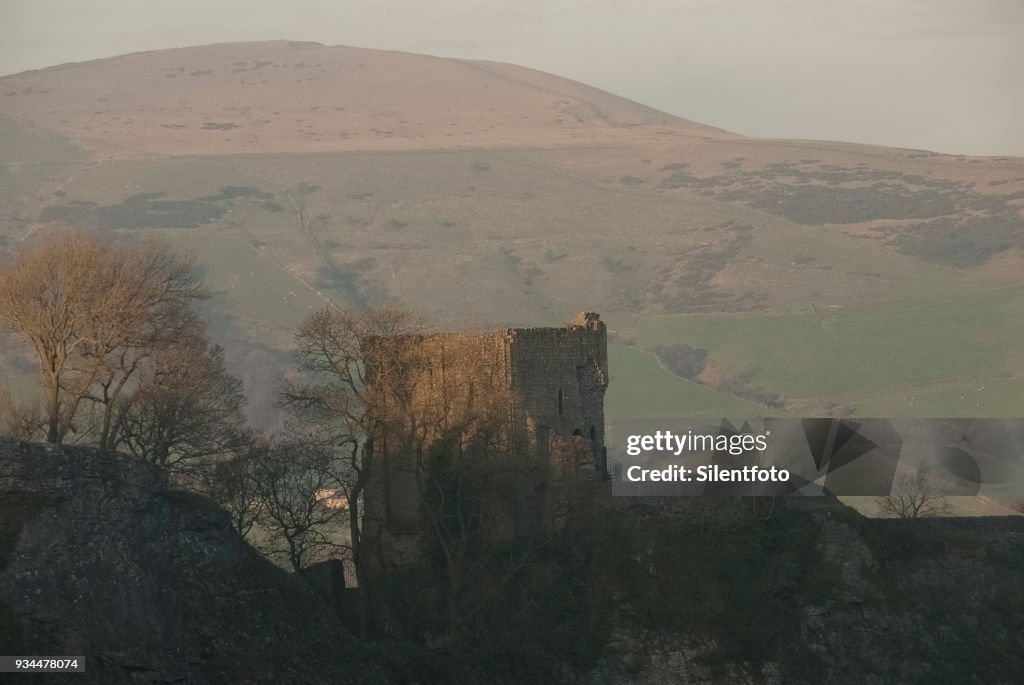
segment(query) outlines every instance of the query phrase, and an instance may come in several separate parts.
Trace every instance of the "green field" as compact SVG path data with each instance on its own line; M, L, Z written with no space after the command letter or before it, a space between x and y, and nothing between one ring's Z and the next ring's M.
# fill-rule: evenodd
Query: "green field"
M1011 287L944 301L904 306L849 309L820 314L680 315L640 319L628 332L640 348L679 342L710 350L710 360L749 382L783 394L791 411L829 399L843 404L861 416L978 416L1007 417L1024 415L1024 295L1024 287Z
M696 383L672 377L660 368L655 357L649 353L620 345L610 345L609 350L610 381L605 405L607 418L651 418L759 416L765 414L765 408ZM779 415L778 410L771 415Z

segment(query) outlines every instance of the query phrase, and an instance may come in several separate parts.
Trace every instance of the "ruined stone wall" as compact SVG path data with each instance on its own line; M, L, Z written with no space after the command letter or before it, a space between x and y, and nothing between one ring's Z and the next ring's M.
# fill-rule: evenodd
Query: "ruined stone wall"
M511 449L510 421L512 400L506 338L503 332L435 334L410 337L397 353L408 356L411 375L407 391L389 393L392 397L383 436L377 440L374 470L365 492L364 534L371 576L415 562L419 555L421 537L429 524L421 507L421 490L424 485L416 476L420 463L438 449L449 449L456 455L473 449L472 441L482 439L490 441L490 453L508 453Z
M607 342L606 327L595 314L580 314L569 327L561 328L511 329L508 334L512 373L512 387L516 399L515 422L517 430L524 431L540 453L549 452L553 468L564 470L558 463L557 455L543 445L545 435L580 436L590 440L594 458L593 466L602 472L604 467L604 396L608 381Z
M580 314L568 327L519 329L480 333L459 333L410 336L398 346L388 345L389 353L407 355L412 373L402 401L391 400L386 429L378 443L373 474L366 488L364 530L369 575L373 577L416 561L426 525L421 492L424 484L417 479L417 465L440 449L454 459L464 459L467 468L485 469L488 495L480 507L486 537L506 539L546 526L566 502L565 488L558 485L583 472L591 479L604 470L604 395L608 380L606 328L596 314Z

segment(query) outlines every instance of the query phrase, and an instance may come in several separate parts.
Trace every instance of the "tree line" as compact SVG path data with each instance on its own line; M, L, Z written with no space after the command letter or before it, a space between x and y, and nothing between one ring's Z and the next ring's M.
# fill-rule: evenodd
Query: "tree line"
M472 561L467 551L480 528L479 488L486 479L481 468L502 446L458 437L500 434L484 415L473 415L469 405L491 406L476 396L456 414L448 399L413 408L417 374L430 362L423 350L407 341L425 330L423 322L406 309L381 307L350 311L330 307L311 313L295 330L292 369L278 384L275 398L287 417L283 430L267 435L247 425L243 384L226 367L224 350L214 342L198 308L209 295L191 259L156 241L115 241L87 231L54 231L33 238L0 265L0 326L13 346L33 359L36 375L35 387L0 388L0 433L20 439L91 446L120 451L160 467L173 485L212 497L229 513L232 526L262 554L296 573L320 558L342 556L350 561L359 585L359 623L365 632L367 620L361 508L374 462L375 442L385 435L400 436L406 450L418 456L413 464L425 529L444 559L450 628L463 623L486 600L466 589ZM430 449L433 443L451 444L453 434L459 449ZM501 583L511 577L508 568L501 568Z
M298 330L296 354L302 374L282 385L281 404L292 411L288 429L278 435L264 435L248 427L244 412L246 401L242 382L228 371L223 348L211 340L210 333L196 307L209 296L191 259L156 241L116 242L87 232L57 231L37 237L0 265L0 320L10 342L20 343L37 370L35 387L2 387L0 427L7 436L56 444L88 445L124 452L163 468L173 484L212 495L228 509L239 532L248 536L260 528L260 550L297 570L326 549L336 546L330 528L359 498L364 402L357 371L342 367L357 362L360 335L393 332L410 317L403 312L378 310L351 315L334 309L316 313ZM317 367L313 361L316 347L332 346L326 367ZM314 382L313 377L324 371L339 375L334 383Z

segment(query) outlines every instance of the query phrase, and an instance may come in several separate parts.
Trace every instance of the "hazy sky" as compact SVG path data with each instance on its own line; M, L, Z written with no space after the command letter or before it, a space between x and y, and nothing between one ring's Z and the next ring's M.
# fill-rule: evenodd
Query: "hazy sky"
M283 38L513 62L570 77L687 118L750 135L856 141L965 154L1024 155L1024 0L426 0L97 0L0 0L0 74L141 50L216 42Z

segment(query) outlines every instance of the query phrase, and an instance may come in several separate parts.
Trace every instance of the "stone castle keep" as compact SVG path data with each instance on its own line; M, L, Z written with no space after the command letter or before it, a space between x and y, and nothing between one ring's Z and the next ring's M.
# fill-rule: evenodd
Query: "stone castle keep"
M468 470L479 469L489 486L480 503L481 529L490 539L512 539L553 525L568 481L604 477L606 457L603 401L608 382L607 329L596 313L580 313L568 326L555 328L522 328L476 333L425 334L392 339L367 355L369 384L392 385L397 372L387 379L374 359L403 357L411 352L416 361L402 366L405 379L401 393L388 392L390 406L375 445L374 463L365 491L363 545L371 577L417 562L425 523L423 504L426 457L460 460Z

